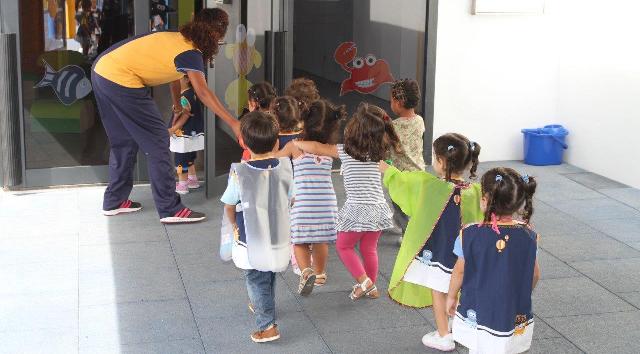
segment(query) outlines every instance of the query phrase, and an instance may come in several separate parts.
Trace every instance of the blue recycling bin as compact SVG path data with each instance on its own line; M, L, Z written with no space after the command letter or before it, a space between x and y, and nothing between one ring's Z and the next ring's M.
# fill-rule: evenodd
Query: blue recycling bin
M561 125L547 125L542 128L532 129L521 129L524 136L524 163L537 166L558 165L563 163L563 153L568 147L565 141L566 137L570 132Z

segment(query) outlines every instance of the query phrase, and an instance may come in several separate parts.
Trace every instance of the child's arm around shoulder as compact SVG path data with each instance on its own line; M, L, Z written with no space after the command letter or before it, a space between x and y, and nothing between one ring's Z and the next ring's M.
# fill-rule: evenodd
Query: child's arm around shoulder
M305 152L316 155L333 157L334 158L338 158L338 152L337 145L323 144L318 142L310 141L299 141L297 140L292 142L299 149Z
M300 149L298 149L296 145L295 146L294 141L290 141L290 142L286 144L284 148L274 153L274 157L277 158L287 157L291 158L295 158L299 157L302 153Z

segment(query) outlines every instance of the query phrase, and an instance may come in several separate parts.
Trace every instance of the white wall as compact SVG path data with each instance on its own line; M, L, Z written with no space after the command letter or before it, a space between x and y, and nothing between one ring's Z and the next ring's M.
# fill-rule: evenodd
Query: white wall
M571 132L569 139L570 148L566 157L569 163L640 189L640 48L638 41L640 34L640 23L638 19L640 5L637 1L611 0L604 2L593 0L556 0L549 9L549 15L558 23L559 56L558 85L558 118Z
M438 18L434 110L434 138L448 132L459 132L482 145L481 159L485 161L522 159L522 129L556 121L556 81L557 59L549 54L548 44L550 21L546 16L522 15L471 15L472 0L439 1Z
M603 2L594 0L547 0L545 15L471 15L471 0L461 1L439 1L439 9L434 114L434 137L449 131L461 132L482 145L481 160L523 159L521 128L534 127L556 122L565 125L570 131L567 162L632 186L640 187L640 148L635 141L640 128L640 52L637 44L640 22L636 19L640 6L637 2L621 0Z

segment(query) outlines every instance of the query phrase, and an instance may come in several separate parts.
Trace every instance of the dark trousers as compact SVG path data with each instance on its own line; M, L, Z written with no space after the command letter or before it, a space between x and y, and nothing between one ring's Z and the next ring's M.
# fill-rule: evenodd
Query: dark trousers
M401 228L403 235L406 230L409 221L409 217L405 214L397 204L393 203L394 213L393 218L396 225L397 226Z
M184 207L181 203L180 197L175 191L175 171L171 163L169 147L169 135L165 124L157 107L152 99L149 88L127 88L110 81L92 71L92 84L100 115L110 143L109 174L109 184L105 192L103 202L103 209L108 210L116 208L124 201L128 199L133 185L133 171L139 146L145 154L148 162L148 169L153 197L160 217L172 216Z

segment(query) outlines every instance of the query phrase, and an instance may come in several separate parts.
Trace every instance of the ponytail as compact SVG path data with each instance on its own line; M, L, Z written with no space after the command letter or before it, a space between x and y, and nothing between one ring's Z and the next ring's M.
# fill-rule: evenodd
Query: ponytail
M479 163L479 155L481 150L481 146L477 143L473 141L469 143L469 147L471 159L470 178L474 180L477 176L476 174Z
M524 187L524 191L525 203L522 216L524 221L529 224L534 211L533 204L533 196L535 192L537 187L537 183L534 177L529 176L525 174L522 177L522 182Z

